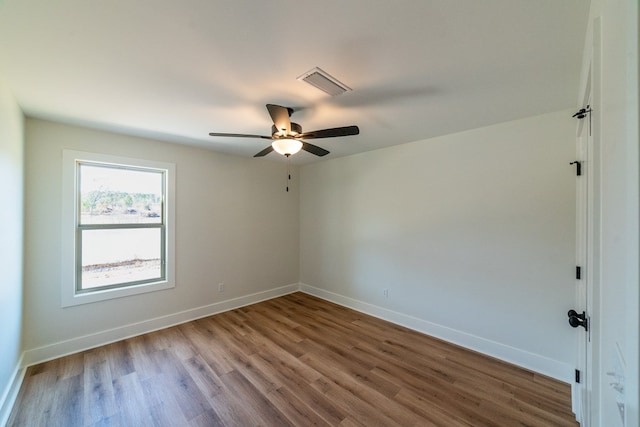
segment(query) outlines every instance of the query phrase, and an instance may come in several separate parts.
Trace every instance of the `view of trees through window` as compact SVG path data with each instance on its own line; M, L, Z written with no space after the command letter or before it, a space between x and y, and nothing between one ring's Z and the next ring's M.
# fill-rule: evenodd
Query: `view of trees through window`
M80 248L81 270L79 290L143 283L163 278L164 270L162 261L164 236L163 217L163 171L141 169L107 165L80 163L79 168L79 196L78 200L79 220L78 228Z
M93 190L88 193L82 194L81 209L82 218L83 222L95 220L101 215L105 216L103 220L109 218L117 218L122 215L127 215L123 219L130 220L134 218L130 215L135 215L142 220L145 218L160 218L159 208L161 204L161 196L154 194L130 193L109 191Z

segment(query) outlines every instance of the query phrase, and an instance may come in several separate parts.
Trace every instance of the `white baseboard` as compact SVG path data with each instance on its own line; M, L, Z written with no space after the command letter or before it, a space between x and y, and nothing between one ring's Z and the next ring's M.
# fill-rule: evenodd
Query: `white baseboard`
M7 422L16 399L25 374L26 369L23 366L23 355L18 362L15 368L11 378L6 388L0 398L0 426L5 426Z
M132 324L110 329L28 350L24 352L22 366L25 367L64 356L143 334L166 328L201 318L238 308L298 291L299 286L297 283L211 304Z
M301 291L375 317L412 329L443 340L490 356L535 372L551 377L569 384L573 382L574 368L568 364L526 351L460 331L364 302L302 283L299 286Z

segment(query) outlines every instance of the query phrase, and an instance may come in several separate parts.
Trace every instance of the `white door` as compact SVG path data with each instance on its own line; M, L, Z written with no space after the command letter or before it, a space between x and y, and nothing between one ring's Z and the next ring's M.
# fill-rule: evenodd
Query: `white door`
M601 60L600 29L599 20L594 22L592 46L589 71L583 82L581 94L582 107L586 110L582 119L577 117L576 144L576 161L579 161L581 175L576 177L576 264L580 269L580 279L576 273L576 305L574 309L578 315L585 313L586 329L580 324L576 327L577 341L577 368L580 372L580 382L574 383L573 406L578 420L583 427L590 427L592 422L597 423L598 418L596 404L599 400L600 380L599 359L599 306L593 302L599 301L600 289L600 206L601 202L600 165L600 140L599 136L600 122L599 113L601 102L600 67Z
M585 105L585 112L579 115L576 133L576 161L574 165L576 176L576 297L574 309L568 313L570 325L576 329L578 348L577 347L576 375L573 398L574 411L582 426L590 426L589 408L590 392L588 385L590 378L590 355L589 348L590 318L589 271L588 249L589 245L589 175L591 171L589 160L589 142L590 119L589 106Z

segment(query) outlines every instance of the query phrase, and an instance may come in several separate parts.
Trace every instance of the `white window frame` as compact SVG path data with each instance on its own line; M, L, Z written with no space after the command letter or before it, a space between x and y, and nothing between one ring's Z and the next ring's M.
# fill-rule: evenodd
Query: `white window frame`
M62 262L61 299L62 307L67 307L173 288L175 285L175 164L162 162L111 155L70 150L63 150L62 185ZM165 225L165 278L151 283L135 284L107 289L77 291L77 254L76 231L79 219L78 199L79 195L77 170L79 162L88 162L113 166L136 168L148 168L165 171L165 197L163 209L166 218Z

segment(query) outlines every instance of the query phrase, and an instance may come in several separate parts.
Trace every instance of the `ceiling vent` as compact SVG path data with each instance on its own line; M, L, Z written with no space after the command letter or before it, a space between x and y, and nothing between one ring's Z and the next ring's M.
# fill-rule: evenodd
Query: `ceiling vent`
M297 80L303 81L315 87L332 96L336 96L348 91L353 90L318 67L315 67L298 77Z

